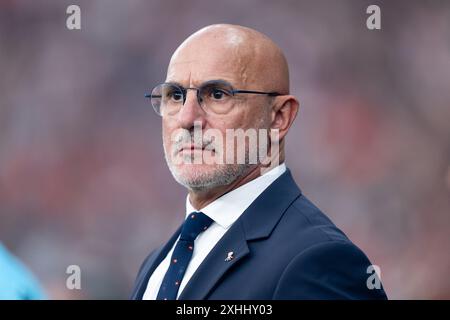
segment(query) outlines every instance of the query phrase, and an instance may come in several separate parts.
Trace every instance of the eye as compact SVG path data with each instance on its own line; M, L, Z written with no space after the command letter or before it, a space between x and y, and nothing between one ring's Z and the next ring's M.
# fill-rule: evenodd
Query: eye
M210 97L214 99L215 100L222 100L228 97L229 95L229 93L222 89L218 88L211 88L210 95Z
M169 88L165 94L166 99L172 101L176 102L180 102L183 101L183 94L179 89L175 88Z
M171 96L172 100L176 101L177 102L181 101L183 100L183 96L182 92L181 92L177 90L177 91L172 92Z

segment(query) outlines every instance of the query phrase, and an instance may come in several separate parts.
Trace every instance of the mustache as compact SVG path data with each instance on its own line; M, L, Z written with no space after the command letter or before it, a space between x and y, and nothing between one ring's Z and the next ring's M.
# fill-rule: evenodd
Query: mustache
M173 140L172 147L172 156L177 155L187 144L192 145L196 148L208 150L215 150L215 145L213 137L204 137L196 135L192 132L186 130L182 130L176 134Z

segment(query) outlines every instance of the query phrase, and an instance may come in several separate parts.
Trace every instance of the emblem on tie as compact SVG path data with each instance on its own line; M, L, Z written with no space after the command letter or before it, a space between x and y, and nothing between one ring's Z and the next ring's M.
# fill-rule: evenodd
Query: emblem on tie
M234 259L234 253L235 252L231 251L227 253L227 257L226 257L225 261L228 262Z

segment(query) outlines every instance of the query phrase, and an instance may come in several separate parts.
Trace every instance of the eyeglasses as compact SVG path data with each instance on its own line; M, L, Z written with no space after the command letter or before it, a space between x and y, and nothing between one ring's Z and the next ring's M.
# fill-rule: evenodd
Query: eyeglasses
M168 116L172 116L178 113L186 101L187 94L187 90L196 90L197 98L198 103L206 113L218 115L226 114L232 109L233 105L232 101L236 96L236 94L253 94L266 95L272 97L282 95L277 92L267 92L244 90L236 90L228 82L221 80L212 80L204 83L198 88L187 88L175 83L163 83L158 85L152 90L151 94L146 94L145 97L150 98L152 106L157 114L163 117Z

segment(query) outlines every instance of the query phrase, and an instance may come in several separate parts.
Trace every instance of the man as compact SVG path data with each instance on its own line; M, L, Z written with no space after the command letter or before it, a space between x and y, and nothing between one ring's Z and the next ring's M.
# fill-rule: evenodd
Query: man
M239 26L222 24L205 27L185 40L174 53L168 66L166 82L155 87L149 97L156 112L162 116L163 143L166 160L173 177L188 190L185 221L166 244L149 255L140 269L132 295L132 299L385 299L386 295L379 285L368 285L370 263L366 256L318 209L302 194L285 165L285 137L297 114L299 101L289 93L289 78L287 62L281 50L266 36L254 30ZM237 135L227 135L230 128L258 132L259 143L249 142L249 136L239 140ZM266 156L250 162L253 152L266 148ZM242 146L245 154L244 161L237 161L235 156ZM227 137L222 144L220 137ZM209 130L215 134L205 134Z

